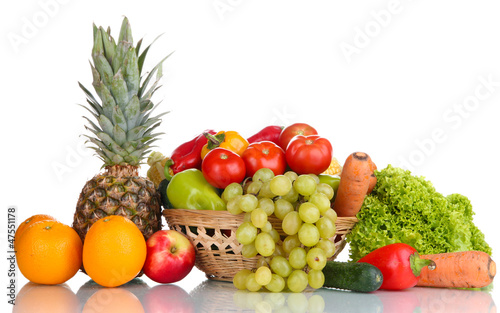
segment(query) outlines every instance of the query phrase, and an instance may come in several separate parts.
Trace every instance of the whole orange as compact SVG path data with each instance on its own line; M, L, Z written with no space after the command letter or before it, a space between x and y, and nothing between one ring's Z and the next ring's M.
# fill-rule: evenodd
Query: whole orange
M24 221L20 224L19 225L15 233L14 243L14 247L15 246L17 242L20 239L18 239L24 231L27 228L33 224L40 221L49 220L53 220L55 221L56 219L49 215L43 214L38 214L30 217Z
M80 238L74 229L60 222L51 220L46 220L34 223L25 229L16 246L16 257L19 269L24 276L29 280L34 283L51 285L64 283L76 274L82 264L82 243Z
M86 272L96 283L106 287L115 287L126 283L136 277L143 267L146 257L146 242L142 233L134 223L125 217L115 215L111 215L100 219L93 224L88 231L83 246L83 265Z

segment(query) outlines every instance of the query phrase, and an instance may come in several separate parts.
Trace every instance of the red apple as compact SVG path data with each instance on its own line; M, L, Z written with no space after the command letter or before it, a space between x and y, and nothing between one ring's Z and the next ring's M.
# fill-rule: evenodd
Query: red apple
M173 230L160 230L153 234L147 241L147 254L145 263L143 269L145 275L154 281L160 283L173 283L179 281L188 275L195 263L195 249L192 243L180 232Z

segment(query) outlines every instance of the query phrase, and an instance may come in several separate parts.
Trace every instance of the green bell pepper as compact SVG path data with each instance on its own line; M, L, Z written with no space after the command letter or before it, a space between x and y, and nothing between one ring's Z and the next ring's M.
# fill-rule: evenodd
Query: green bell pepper
M321 174L319 175L318 175L320 182L321 183L325 183L331 186L332 187L334 191L334 195L332 199L330 200L333 202L335 200L337 193L340 181L340 177L326 174Z
M226 204L220 197L217 191L217 189L208 183L200 170L193 168L185 170L174 175L166 188L166 193L170 203L173 208L184 209L207 210L226 210Z

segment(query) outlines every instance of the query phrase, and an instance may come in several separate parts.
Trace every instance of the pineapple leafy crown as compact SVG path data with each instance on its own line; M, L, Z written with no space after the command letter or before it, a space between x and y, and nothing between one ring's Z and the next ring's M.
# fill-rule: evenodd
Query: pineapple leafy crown
M155 105L151 99L156 90L160 87L159 82L162 75L162 62L174 52L168 55L162 60L150 71L142 76L143 65L147 54L152 44L159 36L147 47L141 52L142 39L134 46L130 24L126 16L122 23L117 44L111 34L109 26L106 32L102 27L93 26L93 35L92 62L90 62L93 78L92 84L100 100L99 102L89 90L79 83L87 98L88 106L84 106L93 116L97 123L85 116L91 127L85 126L94 136L85 135L93 145L89 147L95 150L98 156L104 163L103 167L118 165L128 165L137 166L141 164L146 155L151 152L152 145L162 133L153 132L161 124L161 118L166 112L153 116L151 114L159 103ZM154 77L155 81L149 86Z

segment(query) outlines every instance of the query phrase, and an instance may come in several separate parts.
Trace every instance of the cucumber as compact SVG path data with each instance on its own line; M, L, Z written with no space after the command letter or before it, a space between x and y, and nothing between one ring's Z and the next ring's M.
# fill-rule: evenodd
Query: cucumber
M158 191L160 195L161 203L164 209L171 209L172 207L169 200L167 196L166 190L169 183L169 181L165 179L163 179L160 183L158 187Z
M379 289L383 281L383 276L380 270L373 265L368 263L342 262L328 261L323 270L325 277L324 287L328 287L349 290L360 292L371 292Z

